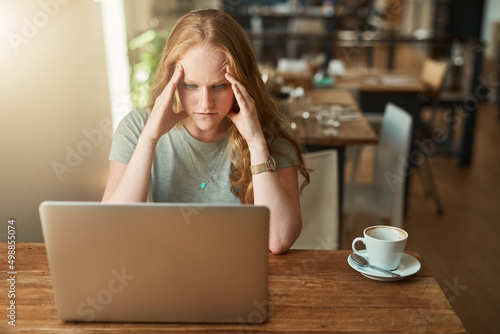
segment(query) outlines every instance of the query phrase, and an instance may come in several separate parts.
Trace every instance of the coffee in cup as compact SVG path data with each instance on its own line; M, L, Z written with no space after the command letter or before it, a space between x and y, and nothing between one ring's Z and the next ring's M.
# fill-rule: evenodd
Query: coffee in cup
M379 225L366 228L363 232L364 237L358 237L353 240L352 245L353 252L359 252L355 246L358 241L365 243L368 258L368 262L372 265L379 267L386 270L394 270L398 268L408 237L408 233L403 229L392 226Z

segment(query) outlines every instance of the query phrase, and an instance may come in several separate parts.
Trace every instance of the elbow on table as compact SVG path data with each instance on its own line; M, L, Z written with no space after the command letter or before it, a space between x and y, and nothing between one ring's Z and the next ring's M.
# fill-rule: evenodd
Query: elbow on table
M279 243L279 242L274 243L270 243L269 248L272 254L277 255L279 255L287 252L292 246L296 239L295 237L292 242L288 241L289 242L283 242Z
M282 254L286 252L290 249L290 247L278 246L279 245L273 246L270 245L269 249L273 255L278 255Z
M301 233L302 225L301 223L300 226L294 234L289 236L288 238L278 239L271 239L269 243L269 250L270 250L272 254L277 255L282 254L288 251L293 245Z

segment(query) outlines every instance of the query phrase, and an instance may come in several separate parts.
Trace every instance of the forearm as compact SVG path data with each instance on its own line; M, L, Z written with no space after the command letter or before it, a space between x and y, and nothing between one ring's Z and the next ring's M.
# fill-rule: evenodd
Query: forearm
M295 241L300 233L302 224L300 209L300 203L297 198L293 198L296 192L287 190L280 179L279 173L284 173L279 170L275 172L265 172L253 176L254 200L255 205L262 205L267 206L270 210L270 228L269 247L271 251L276 254L282 253L288 250ZM256 150L251 150L251 164L254 165L262 163L266 161L269 155L267 147Z
M270 208L270 229L269 248L274 253L282 253L288 250L297 238L301 230L301 218L297 171L293 166L274 172L264 172L253 176L254 204L259 205L264 205ZM254 100L243 85L236 79L229 65L226 69L226 78L230 83L236 99L240 108L239 113L231 112L226 116L233 121L242 136L246 141L250 151L251 165L263 164L269 158L269 153L258 115Z
M147 201L152 165L156 143L141 136L138 141L137 145L123 175L115 188L110 191L109 194L104 195L102 202L107 203L122 203L145 202Z

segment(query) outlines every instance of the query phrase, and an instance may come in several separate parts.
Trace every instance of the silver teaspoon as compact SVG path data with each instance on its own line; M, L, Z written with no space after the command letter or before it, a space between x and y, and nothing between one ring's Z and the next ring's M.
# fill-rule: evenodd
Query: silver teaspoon
M368 262L365 258L355 253L354 253L350 255L352 256L351 257L357 265L364 267L369 267L373 269L381 271L390 275L393 277L400 277L400 275L381 268L371 265Z

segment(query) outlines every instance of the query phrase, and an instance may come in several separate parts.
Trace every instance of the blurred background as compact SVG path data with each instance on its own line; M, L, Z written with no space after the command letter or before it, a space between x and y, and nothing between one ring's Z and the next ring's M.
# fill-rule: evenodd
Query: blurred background
M280 58L303 59L318 63L311 75L324 74L331 59L339 60L344 68L398 69L419 71L425 58L430 56L448 62L450 69L444 82L447 92L461 94L462 98L481 95L481 103L487 103L487 119L478 124L494 141L477 140L473 145L485 147L465 171L447 160L435 160L436 177L444 180L442 196L449 213L465 205L456 198L467 198L466 207L482 194L482 188L468 187L477 193L459 193L451 187L487 171L485 183L489 195L474 208L475 212L469 219L485 219L489 225L481 227L484 234L491 236L485 243L495 251L489 253L495 261L494 270L499 271L498 246L500 239L497 226L500 218L494 210L499 193L497 173L489 169L498 168L498 109L500 105L500 0L362 0L354 1L332 0L247 0L26 0L20 1L0 0L0 165L0 216L3 223L15 218L17 226L16 239L21 242L43 242L37 206L44 200L100 201L108 175L108 156L113 132L121 118L133 108L147 105L149 86L160 54L170 31L180 16L191 10L201 8L222 8L242 25L250 37L255 54L263 69L276 67ZM408 213L408 229L423 221L438 221L431 203L414 187L417 194L411 194L420 204L411 201ZM463 320L478 316L464 302L457 311ZM493 328L500 329L497 319L490 319L495 324L473 327L472 332L492 332ZM489 303L487 314L500 313L498 294ZM343 236L346 245L363 230L355 227L351 233ZM439 281L443 289L458 276L448 274ZM421 252L433 244L429 243L409 245ZM294 77L284 84L303 84L302 77ZM453 219L442 225L444 231L454 230ZM494 276L482 284L493 291ZM0 230L0 241L6 241L6 227ZM444 181L452 173L456 179ZM427 239L427 234L421 232L421 240ZM418 204L426 208L426 216L420 208ZM465 248L467 239L459 241ZM466 280L463 273L459 282Z
M146 0L95 1L91 0L30 0L18 1L0 0L0 108L3 118L0 127L1 184L0 211L3 220L15 218L20 228L17 236L20 241L42 241L37 205L44 200L100 200L107 175L109 149L112 136L112 129L132 107L141 107L147 103L149 84L164 43L177 19L190 10L200 8L218 8L226 10L245 28L251 39L260 64L274 66L281 57L296 58L319 55L327 58L341 58L347 67L372 67L419 68L422 59L430 52L450 53L451 42L440 48L431 48L425 43L429 38L450 35L477 39L484 42L484 47L478 46L483 63L482 70L492 83L498 82L498 39L500 15L500 0L482 1L412 0L333 1L193 0L184 1ZM298 31L304 33L309 29L319 37L315 40L283 39L282 34ZM294 24L289 24L295 13L309 9L313 24L306 25L296 19ZM390 45L386 37L396 32L401 41L396 46ZM459 42L454 46L458 57L466 56ZM376 37L382 40L376 48L365 41ZM458 63L457 73L474 63ZM391 65L388 52L391 48L396 51ZM0 230L0 238L5 239L5 232ZM329 42L333 35L337 43ZM455 85L463 84L454 78Z

